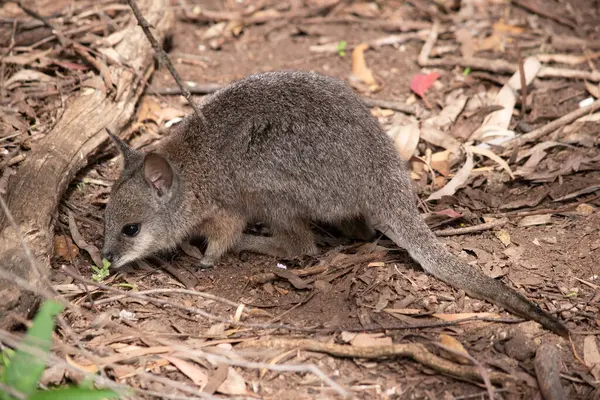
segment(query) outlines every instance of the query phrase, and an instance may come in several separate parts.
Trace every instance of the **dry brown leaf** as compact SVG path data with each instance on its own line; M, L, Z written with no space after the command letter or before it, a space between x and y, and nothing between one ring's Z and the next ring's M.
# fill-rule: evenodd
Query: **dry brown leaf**
M452 322L455 321L459 321L465 319L469 319L474 317L483 318L500 318L500 315L493 313L465 313L445 314L441 314L435 313L431 315L444 321Z
M127 33L130 32L128 29L123 29L109 35L105 37L103 37L97 40L95 44L98 46L108 47L112 47L116 45L121 42Z
M495 236L499 239L504 246L507 247L511 244L511 238L509 233L505 229L501 229L495 232Z
M374 2L361 2L359 3L355 3L350 5L346 10L347 13L354 14L360 17L367 18L374 18L378 16L380 12L378 5Z
M595 212L595 208L588 204L585 203L577 205L576 210L575 210L578 214L587 216L592 214Z
M12 55L3 57L0 61L1 63L22 65L26 65L30 64L35 61L46 56L54 50L51 47L51 49L29 52L17 55Z
M69 355L65 355L65 359L68 364L74 367L87 372L94 374L98 372L98 367L94 364L89 364L91 363L87 362L84 364L77 362L70 357Z
M101 253L96 246L87 242L79 232L72 212L68 210L68 219L69 229L74 242L76 243L79 248L84 250L91 256L92 260L97 267L101 267L103 266Z
M501 106L502 109L491 113L485 118L483 124L471 135L470 139L474 140L489 139L495 137L497 139L487 141L496 144L500 144L514 137L514 132L508 129L511 121L518 94L521 88L520 72L516 72L502 88L495 97L493 105ZM541 63L534 57L529 57L524 62L525 81L527 85L531 83L541 68Z
M225 31L226 25L227 27L227 22L220 22L211 26L205 31L203 32L201 36L201 40L208 40L220 37Z
M540 215L536 215L526 216L521 219L518 225L522 227L532 226L543 225L551 223L551 220L552 214L542 214Z
M142 101L140 106L140 110L138 113L138 123L142 123L146 121L152 121L157 124L161 128L163 128L165 123L175 118L181 118L185 116L185 112L181 109L170 106L163 107L160 102L151 96L145 96Z
M510 175L513 180L514 178L513 173L508 164L508 163L491 151L492 150L471 146L467 146L470 151L476 154L482 155L489 158L494 161L504 169Z
M162 355L162 357L167 360L183 373L185 375L192 380L193 383L200 387L200 389L204 388L208 381L207 375L204 370L193 364L189 362L175 357Z
M431 167L445 177L449 175L451 171L451 165L450 158L452 154L448 149L443 151L434 153L431 155L430 164Z
M233 367L229 367L228 370L227 377L223 383L217 388L217 392L227 395L245 395L247 392L246 387L246 383L244 379Z
M49 82L54 79L50 76L38 71L29 69L22 69L15 73L10 78L6 80L5 84L7 88L12 84L16 82L22 82L26 81L33 82L39 81L40 82Z
M455 338L446 334L441 333L439 337L440 337L440 343L445 346L457 352L465 355L466 356L470 356L466 350L460 342ZM470 364L468 358L459 356L458 354L447 352L443 352L447 354L447 357L453 360L462 364Z
M379 85L373 74L372 70L367 66L364 53L369 47L369 45L365 43L361 43L355 47L352 53L352 77L367 85L370 91L374 91L379 89Z
M450 134L439 129L426 121L421 125L421 131L420 138L435 146L443 148L449 150L453 153L456 153L461 144L461 143Z
M454 195L459 188L464 185L469 177L471 172L473 169L473 155L469 149L465 149L466 153L466 159L465 163L452 179L441 189L436 191L429 196L426 201L438 200L445 196L450 196Z
M475 43L472 35L470 31L466 29L462 28L457 30L455 34L456 39L460 43L460 47L461 53L464 58L473 58L475 51Z
M415 121L411 123L403 125L394 125L387 133L394 141L395 146L399 153L401 158L408 161L414 154L419 142L420 134L419 123Z
M75 257L79 254L79 249L73 242L71 238L65 235L56 235L54 238L54 251L57 256L66 261L73 261Z
M442 129L454 123L460 114L463 110L468 100L468 96L461 94L456 94L447 96L446 100L446 104L439 114L427 120L427 122L438 128Z
M520 27L513 25L506 24L503 20L501 20L496 23L493 24L493 29L495 32L502 33L507 33L515 35L518 35L524 32L524 29Z
M366 347L387 346L393 344L391 337L386 337L382 334L375 334L359 333L350 342L352 346L359 347Z
M600 362L600 353L597 346L596 337L593 335L589 335L584 338L583 349L583 353L584 361L588 368L592 368Z
M545 63L555 63L571 65L575 65L582 64L586 62L593 57L587 57L583 55L563 54L539 54L535 56L542 62ZM598 54L596 53L596 59Z
M296 349L292 349L282 353L271 359L268 363L268 364L273 365L275 365L292 356L298 352L298 350ZM260 377L261 379L265 376L269 369L263 368L260 373Z

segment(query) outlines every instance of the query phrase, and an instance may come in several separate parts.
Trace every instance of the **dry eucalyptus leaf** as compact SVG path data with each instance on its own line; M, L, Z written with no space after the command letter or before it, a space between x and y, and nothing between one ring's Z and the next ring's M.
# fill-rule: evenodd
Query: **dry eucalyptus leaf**
M446 347L450 348L456 352L461 353L468 356L468 353L461 343L455 338L446 334L440 334L440 343ZM454 353L446 352L449 359L453 360L462 364L470 364L468 358L460 356Z
M482 318L500 318L500 315L495 313L459 313L451 314L435 313L431 315L444 321L452 322L455 321L459 321L464 319L475 318L475 317Z
M451 171L451 164L450 159L452 152L448 150L443 151L434 153L431 155L430 164L431 168L437 171L444 176L448 176Z
M534 215L523 217L519 223L519 226L523 227L549 224L551 221L552 214L542 214L540 215Z
M416 120L411 123L404 125L394 125L387 133L394 141L395 146L399 153L401 158L408 161L414 154L419 142L420 132L419 124Z
M55 79L50 76L38 71L29 69L21 69L10 77L10 78L5 81L5 87L10 87L10 85L16 82L21 82L25 81L34 82L49 82Z
M507 162L505 161L490 150L489 149L481 148L473 146L467 146L471 152L487 157L494 161L504 169L510 175L512 179L514 179L514 175Z
M429 123L426 120L421 126L421 132L420 137L427 142L450 151L456 153L461 144L458 140L453 137L450 133L443 131Z
M505 229L501 229L495 232L495 236L499 239L504 246L507 247L511 244L511 238L509 233Z
M351 340L351 345L357 347L367 347L386 346L393 344L391 337L386 337L382 334L375 334L359 333Z
M243 395L247 393L245 380L233 367L229 367L227 377L223 383L217 388L217 392L227 395Z
M473 155L469 149L465 149L466 153L466 162L451 180L441 189L433 193L428 197L426 201L438 200L445 196L451 196L456 193L457 190L466 183L467 179L468 179L473 168Z
M195 384L202 389L206 385L208 381L208 377L204 370L192 363L175 357L162 355L162 357L167 360L172 364L191 380Z
M366 62L364 52L369 48L369 44L363 43L355 47L352 53L352 77L367 85L370 91L374 91L379 89L379 85L373 74L372 70L368 67Z
M502 109L489 114L484 120L483 124L471 135L470 139L474 140L496 136L500 136L497 141L492 142L498 144L508 140L507 132L513 132L508 130L512 117L518 94L521 88L520 72L516 72L509 80L500 91L494 100L494 104L503 107ZM525 81L527 85L531 83L541 68L541 63L534 57L529 57L524 61Z
M584 338L583 351L584 362L588 368L592 368L600 362L600 353L597 346L596 337L592 335L589 335Z

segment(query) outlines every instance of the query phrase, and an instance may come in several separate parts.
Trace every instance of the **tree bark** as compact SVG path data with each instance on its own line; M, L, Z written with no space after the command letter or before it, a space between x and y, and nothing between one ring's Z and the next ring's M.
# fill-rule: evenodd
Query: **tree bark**
M118 133L128 124L134 113L136 102L144 89L146 80L154 70L154 52L132 14L128 31L124 38L115 48L126 65L110 66L110 78L115 84L115 89L107 93L106 87L101 77L95 76L83 82L81 90L67 102L64 113L56 125L33 149L8 186L8 208L20 230L20 236L16 231L3 211L0 210L0 271L4 278L0 278L0 328L9 329L15 324L14 316L27 317L35 310L40 295L31 289L47 289L51 286L48 277L53 246L54 223L58 205L66 189L76 173L87 164L87 157L107 139L106 127ZM139 0L139 6L153 28L153 32L159 42L163 41L172 24L173 14L168 11L169 0ZM23 242L30 248L35 263L24 253ZM29 291L23 288L18 278L29 283Z

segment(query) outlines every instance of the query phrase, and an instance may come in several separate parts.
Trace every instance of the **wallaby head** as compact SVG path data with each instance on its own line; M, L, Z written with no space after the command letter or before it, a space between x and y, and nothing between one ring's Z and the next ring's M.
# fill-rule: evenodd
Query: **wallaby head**
M165 157L155 153L142 153L131 148L120 139L109 132L109 136L117 146L123 158L123 168L120 176L113 187L105 214L105 238L102 255L112 263L113 267L119 267L131 261L142 258L156 252L176 247L178 238L171 231L176 222L178 210L183 196L181 177Z

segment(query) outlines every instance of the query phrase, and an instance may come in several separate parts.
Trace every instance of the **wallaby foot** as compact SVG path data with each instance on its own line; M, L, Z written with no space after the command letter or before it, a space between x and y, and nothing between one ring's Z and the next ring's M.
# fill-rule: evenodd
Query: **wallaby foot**
M278 226L273 228L274 235L270 237L243 234L232 249L237 253L246 251L268 255L280 258L291 258L303 255L316 255L318 250L314 240L314 236L307 223L298 220L297 222L289 223L285 226Z

